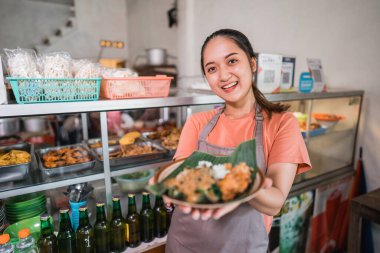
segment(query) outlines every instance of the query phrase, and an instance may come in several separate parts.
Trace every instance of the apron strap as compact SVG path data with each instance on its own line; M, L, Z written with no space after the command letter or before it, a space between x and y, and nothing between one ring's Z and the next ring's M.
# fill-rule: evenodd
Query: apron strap
M208 123L203 129L199 137L199 141L204 142L209 134L215 126L220 116L223 112L225 108L225 105L221 107Z
M256 104L255 119L255 129L256 149L256 153L257 165L260 170L265 174L266 172L266 165L264 152L263 141L263 116L262 111L260 106L257 102Z

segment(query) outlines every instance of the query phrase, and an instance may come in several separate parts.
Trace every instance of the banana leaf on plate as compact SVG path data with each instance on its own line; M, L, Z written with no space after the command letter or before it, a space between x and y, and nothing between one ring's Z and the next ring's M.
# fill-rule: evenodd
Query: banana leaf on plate
M256 196L258 192L262 187L264 176L262 172L257 168L256 161L256 145L255 140L250 140L239 145L231 155L227 156L215 156L203 152L195 151L189 158L173 162L162 168L158 171L154 177L154 184L147 186L147 190L156 195L162 195L169 199L174 204L190 206L196 208L219 208L231 203L237 202L242 203L248 201ZM242 162L246 163L249 167L253 168L251 175L252 181L244 192L240 194L230 201L224 202L220 200L216 203L212 203L205 201L197 203L191 203L187 201L180 195L173 195L165 186L164 182L169 179L175 177L187 167L195 168L198 164L199 161L208 161L214 164L221 164L230 163L234 166Z

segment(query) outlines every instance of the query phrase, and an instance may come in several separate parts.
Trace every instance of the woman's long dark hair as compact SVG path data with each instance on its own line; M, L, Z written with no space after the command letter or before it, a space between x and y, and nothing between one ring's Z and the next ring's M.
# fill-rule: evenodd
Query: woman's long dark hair
M246 36L242 33L236 30L230 29L222 29L213 33L207 37L202 47L201 52L201 68L204 75L205 75L204 64L204 57L203 59L204 50L209 41L217 37L225 37L230 39L241 49L246 53L249 63L253 57L256 61L256 56L251 44ZM252 84L254 96L256 101L261 107L267 113L270 119L273 112L277 112L277 113L286 111L290 107L284 104L278 103L273 103L268 101L265 97L261 91L259 91L254 82Z

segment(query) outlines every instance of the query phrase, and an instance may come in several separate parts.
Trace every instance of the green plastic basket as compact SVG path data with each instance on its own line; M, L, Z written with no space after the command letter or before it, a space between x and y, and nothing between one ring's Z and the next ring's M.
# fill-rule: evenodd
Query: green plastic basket
M12 87L17 103L22 104L42 103L61 102L90 101L98 100L100 91L101 78L90 78L86 79L82 78L23 78L7 77Z

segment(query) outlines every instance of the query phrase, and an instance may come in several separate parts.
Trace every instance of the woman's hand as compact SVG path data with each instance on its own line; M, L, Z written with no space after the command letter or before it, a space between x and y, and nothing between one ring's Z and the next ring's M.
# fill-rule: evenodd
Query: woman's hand
M202 209L192 208L188 206L177 206L183 213L190 214L194 220L198 220L200 219L205 221L211 219L211 218L217 220L236 209L240 204L241 203L232 203L221 208L215 209ZM272 187L272 183L273 183L271 179L266 177L264 180L263 187L262 189L267 189L271 187Z

